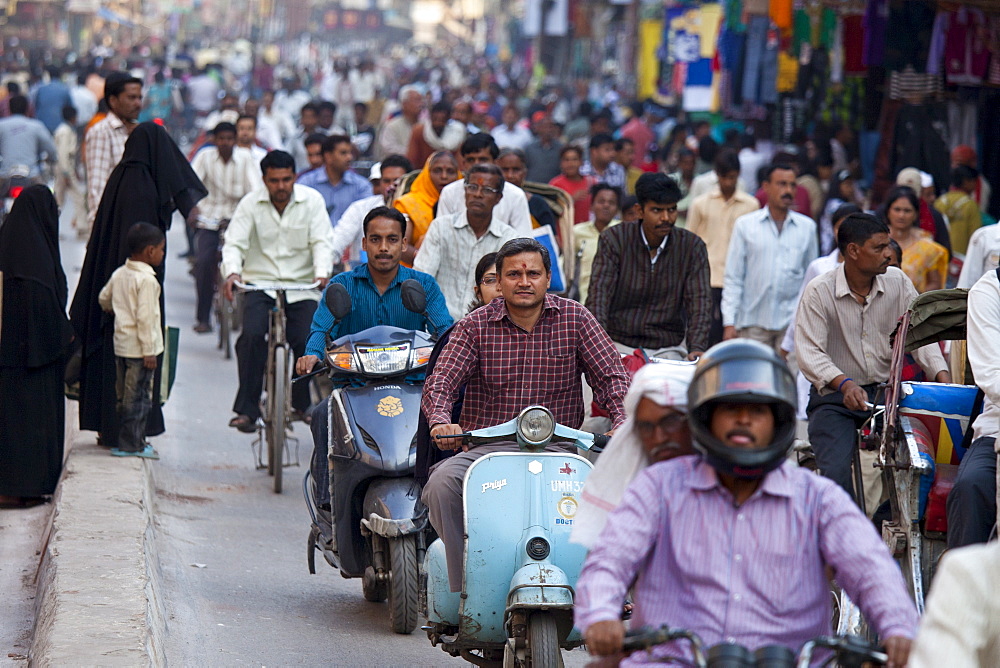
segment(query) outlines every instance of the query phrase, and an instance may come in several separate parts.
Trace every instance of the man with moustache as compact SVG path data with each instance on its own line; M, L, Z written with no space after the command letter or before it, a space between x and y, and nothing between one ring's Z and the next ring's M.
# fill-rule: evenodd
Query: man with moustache
M386 325L417 331L444 332L453 322L438 284L430 275L399 265L405 245L407 221L403 214L395 209L383 205L372 209L363 219L362 249L368 254L368 261L351 271L338 274L330 282L343 284L351 298L352 311L336 326L324 298L320 300L314 315L304 355L296 361L297 375L308 374L325 355L327 336L332 340L379 325ZM312 470L317 507L329 511L330 495L326 457L328 440L328 401L322 401L310 410L314 444ZM427 315L413 313L403 306L401 284L408 279L418 280L427 296Z
M768 197L768 205L757 211L743 215L735 221L726 259L721 306L724 340L741 337L759 341L779 351L782 338L791 318L806 269L818 254L817 226L813 220L793 210L797 174L791 165L776 162L767 168L762 186Z
M753 341L734 340L714 346L701 358L688 391L689 424L698 455L679 457L647 467L632 482L587 556L576 588L575 625L582 630L591 654L620 658L625 629L621 619L622 603L630 587L634 593L633 627L682 627L697 633L708 647L725 641L753 649L778 644L795 651L813 637L832 634L828 566L883 640L891 667L904 667L919 618L897 565L870 521L835 484L793 464L786 456L795 436L796 390L792 375L773 349ZM672 642L623 659L621 666L645 665L667 655L690 658L690 647Z
M551 259L547 249L534 239L516 238L505 243L497 253L496 264L503 299L496 299L459 320L425 385L421 406L429 424L432 442L443 450L464 449L434 466L422 494L432 524L445 545L451 591L461 591L463 573L463 514L462 489L465 472L477 458L492 452L518 451L516 443L463 446L458 439L446 437L512 420L527 406L545 404L559 424L579 429L584 417L581 375L585 375L599 405L609 414L615 428L626 419L622 403L630 380L611 341L590 312L576 302L546 293L551 279ZM452 422L452 407L459 388L467 386L458 424ZM552 443L546 450L566 453L568 444Z
M854 494L851 467L858 429L871 416L865 402L873 402L879 384L888 380L891 357L890 337L899 319L918 294L909 278L899 269L889 266L892 258L887 227L874 216L855 212L842 222L838 231L838 246L844 261L835 269L813 279L804 289L795 318L795 348L801 371L812 386L807 410L809 436L820 472L837 483L850 494ZM928 377L938 382L951 382L947 364L938 346L931 344L915 351L913 355Z
M698 358L708 347L708 337L712 314L709 261L705 244L697 235L675 226L681 193L676 181L661 173L646 173L636 182L636 196L641 209L641 220L607 228L600 236L591 274L586 305L608 333L621 353L629 354L636 348L643 348L649 356L675 360Z

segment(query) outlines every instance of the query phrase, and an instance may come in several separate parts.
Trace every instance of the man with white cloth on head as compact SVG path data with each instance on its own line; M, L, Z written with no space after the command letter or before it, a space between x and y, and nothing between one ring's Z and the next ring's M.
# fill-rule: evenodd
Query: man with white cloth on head
M654 463L693 453L687 418L688 389L695 370L695 362L665 361L646 364L636 373L624 401L626 420L615 433L588 477L581 495L581 502L571 534L571 541L591 548L604 527L609 513L617 507L630 483L641 470Z

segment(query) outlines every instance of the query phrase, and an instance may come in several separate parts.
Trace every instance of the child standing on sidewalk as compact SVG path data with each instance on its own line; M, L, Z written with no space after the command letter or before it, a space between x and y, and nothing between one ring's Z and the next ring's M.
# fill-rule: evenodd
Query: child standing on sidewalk
M152 386L159 355L164 351L160 306L160 286L153 269L162 263L165 252L165 236L159 228L149 223L137 222L130 227L125 238L129 255L124 265L115 271L99 295L99 303L105 311L114 313L114 346L117 368L116 395L120 431L118 447L111 450L113 456L136 456L158 460L159 455L145 440L146 423L152 402Z

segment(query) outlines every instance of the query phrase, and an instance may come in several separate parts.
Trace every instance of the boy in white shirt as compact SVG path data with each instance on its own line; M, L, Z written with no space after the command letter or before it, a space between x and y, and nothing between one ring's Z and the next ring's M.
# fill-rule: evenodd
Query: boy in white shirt
M153 269L162 263L165 252L165 236L157 226L143 222L137 222L128 229L126 240L129 256L124 265L115 271L99 295L99 303L106 312L111 312L115 315L114 342L117 370L116 394L120 431L118 447L111 450L113 456L135 456L159 460L159 455L145 440L146 422L152 405L153 381L159 356L164 350L160 305L160 285Z

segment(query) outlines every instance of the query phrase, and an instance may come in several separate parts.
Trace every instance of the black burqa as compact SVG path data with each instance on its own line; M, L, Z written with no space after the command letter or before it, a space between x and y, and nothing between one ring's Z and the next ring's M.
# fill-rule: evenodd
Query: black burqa
M78 286L70 311L71 320L82 347L80 386L80 429L99 431L106 446L117 447L118 426L115 391L116 367L113 343L113 316L102 311L98 302L99 293L114 272L128 257L126 234L131 225L139 221L154 224L165 232L170 226L172 214L177 209L186 218L192 207L208 192L166 131L154 122L138 124L125 144L123 157L109 177L96 216ZM159 392L163 356L155 376L153 404L147 424L147 435L160 435L164 430ZM166 267L162 264L155 272L162 287ZM161 289L161 317L164 313L163 293Z
M0 270L3 274L2 321L0 328L0 495L30 497L53 494L60 476L63 458L65 411L63 384L66 359L73 332L66 314L67 284L61 261L58 240L58 209L54 197L46 186L36 185L25 189L15 202L0 231Z

